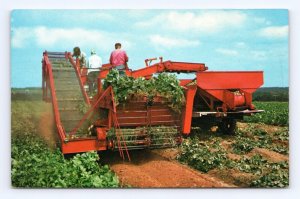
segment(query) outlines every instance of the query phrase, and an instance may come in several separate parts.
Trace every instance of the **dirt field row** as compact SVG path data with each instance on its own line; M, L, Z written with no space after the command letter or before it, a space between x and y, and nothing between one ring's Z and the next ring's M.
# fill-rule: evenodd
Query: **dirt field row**
M103 157L102 161L110 165L111 169L117 174L121 182L122 186L126 187L126 186L142 188L185 188L208 187L236 187L232 184L226 183L221 180L214 177L210 175L199 172L185 165L180 164L176 161L164 156L169 151L163 150L150 151L148 150L143 150L139 151L134 151L130 152L131 158L134 161L128 162L129 161L124 161L120 158L118 153L106 153Z
M179 162L176 158L180 152L180 148L175 149L149 150L134 151L130 152L132 162L124 161L120 158L118 153L106 153L102 155L103 159L101 160L110 165L112 170L117 173L123 186L147 188L158 187L229 187L248 187L251 182L259 178L259 175L256 175L250 172L244 172L234 168L225 168L221 169L217 168L213 169L206 173L198 171L190 167ZM220 142L220 146L228 152L227 156L229 159L237 161L243 158L250 158L256 155L260 155L269 162L274 163L289 161L288 155L281 154L268 149L256 147L248 153L240 155L233 152L231 146L235 142L235 137L226 137ZM256 128L265 130L268 134L272 134L283 129L283 127L268 125L254 124ZM248 128L249 124L243 123L238 123L238 128L243 129Z
M181 148L158 150L150 150L130 151L132 162L123 161L118 152L110 152L100 153L100 161L109 164L111 168L118 176L122 187L158 188L187 187L249 187L250 183L263 175L256 175L250 172L242 171L236 168L214 168L206 172L202 172L180 162L176 158L180 152ZM238 123L238 135L234 136L224 136L216 134L213 130L210 132L197 132L196 135L202 143L209 144L216 138L220 140L219 144L221 148L225 150L227 158L234 161L238 161L244 158L250 158L259 155L271 163L288 162L289 160L288 154L282 153L263 147L255 147L248 152L243 154L239 154L234 151L232 146L239 139L241 132L244 137L248 137L254 140L261 139L260 135L255 135L252 131L262 132L266 134L263 137L269 136L276 145L284 147L288 149L288 140L282 139L274 139L274 135L279 132L284 132L289 130L285 127L261 124ZM52 112L48 103L39 117L38 127L38 131L41 135L51 147L55 147L55 134L52 133L55 131ZM244 167L248 165L240 165Z

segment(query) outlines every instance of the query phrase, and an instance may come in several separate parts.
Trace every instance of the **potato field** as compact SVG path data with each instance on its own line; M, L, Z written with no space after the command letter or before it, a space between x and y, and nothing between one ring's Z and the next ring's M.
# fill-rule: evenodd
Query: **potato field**
M194 129L193 135L190 138L186 139L180 148L180 152L177 158L179 161L192 167L198 170L209 174L240 187L286 187L289 183L289 164L288 160L289 148L288 109L288 102L256 102L255 105L260 109L265 110L265 112L251 117L247 117L244 122L238 124L238 128L235 136L229 136L223 135L217 130L215 131L205 132L200 129Z
M157 156L146 150L131 153L134 160L130 163L107 161L108 157L105 153L90 152L67 156L63 156L55 144L55 127L48 122L52 120L51 105L39 100L12 100L11 109L12 114L11 129L12 133L11 158L11 179L13 187L56 188L85 188L146 187L199 187L218 187L222 186L237 187L285 187L289 185L289 147L288 102L255 102L256 107L266 111L252 117L248 117L243 121L238 122L236 135L225 135L218 131L217 127L212 127L208 132L194 127L190 137L184 139L182 144L177 148L169 150L155 150ZM188 171L189 174L178 175L174 181L164 185L160 178L170 172L180 173ZM158 166L168 168L163 175L157 167L160 160L165 166ZM187 178L186 184L177 184L173 182L181 182L181 178ZM169 169L170 165L178 167L181 171ZM193 185L188 184L191 178L198 182ZM149 173L141 175L141 180L137 181L141 171ZM206 185L199 181L200 177L206 180ZM116 155L112 155L117 159L122 159ZM189 175L196 175L189 179Z
M64 157L58 148L55 148L55 144L49 140L49 136L46 136L43 128L52 128L46 122L42 122L40 119L45 110L51 111L46 103L38 101L12 101L12 121L11 125L12 135L11 156L12 160L11 177L13 187L44 188L100 188L119 187L118 177L110 170L108 165L102 165L98 163L99 157L96 152L91 152L79 154L72 157ZM56 133L54 129L52 129L51 133ZM48 120L52 120L52 118L48 118Z

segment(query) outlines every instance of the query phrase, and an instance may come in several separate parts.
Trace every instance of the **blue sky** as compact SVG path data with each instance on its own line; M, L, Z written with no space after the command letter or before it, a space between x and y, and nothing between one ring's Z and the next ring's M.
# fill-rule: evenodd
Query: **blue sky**
M289 80L288 11L284 10L14 10L11 14L11 87L41 87L41 60L43 51L72 51L74 46L79 46L88 56L91 49L96 49L98 55L102 57L104 63L108 62L110 53L114 48L114 43L121 42L129 57L129 67L133 69L144 67L144 59L149 58L163 56L165 60L205 63L211 71L246 70L264 70L264 86L289 86ZM191 77L186 75L179 75L183 78Z

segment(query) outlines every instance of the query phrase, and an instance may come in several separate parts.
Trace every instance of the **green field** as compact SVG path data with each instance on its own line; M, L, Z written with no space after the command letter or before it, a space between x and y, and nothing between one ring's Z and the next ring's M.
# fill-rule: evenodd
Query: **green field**
M286 126L290 125L289 124L289 103L287 102L254 102L254 106L255 105L257 109L264 110L264 112L255 115L250 117L246 117L245 120L246 122L261 123L273 125Z
M239 187L286 187L289 183L289 168L288 157L289 151L288 102L254 102L255 106L259 109L265 110L265 112L246 118L242 123L238 123L238 128L235 136L224 135L216 131L203 131L198 128L193 129L193 134L185 140L178 150L180 152L177 158L181 163L186 164L198 170L235 185ZM41 115L46 112L51 112L51 106L41 101L41 92L35 89L32 96L28 91L21 90L21 92L15 91L12 95L12 102L11 106L12 120L11 126L12 134L12 163L11 178L13 187L74 187L78 188L89 187L121 187L118 178L110 169L108 165L103 165L99 163L99 158L96 152L82 153L69 158L65 158L58 148L49 145L39 128ZM56 131L45 125L44 128L49 129L54 136Z
M91 152L79 154L71 158L67 159L63 156L59 149L51 149L44 140L38 126L40 116L47 107L46 103L39 101L21 101L17 100L12 102L11 108L12 116L12 149L11 160L12 167L11 174L12 186L17 187L46 188L90 188L95 187L95 188L118 187L119 185L118 177L109 169L108 165L99 165L98 161L99 159L97 152ZM53 131L53 135L57 132Z
M178 160L200 171L214 175L237 186L248 187L286 187L289 183L289 165L288 161L289 147L288 109L288 102L255 102L256 108L265 110L265 112L251 117L247 117L243 123L239 123L235 136L224 135L219 132L207 132L197 128L193 129L193 136L185 140L180 148L181 152L178 156Z

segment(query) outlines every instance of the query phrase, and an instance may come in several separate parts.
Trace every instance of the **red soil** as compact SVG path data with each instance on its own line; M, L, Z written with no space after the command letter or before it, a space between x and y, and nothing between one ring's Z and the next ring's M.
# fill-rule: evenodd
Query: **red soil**
M259 154L261 155L268 160L272 162L289 161L289 157L285 155L283 155L279 153L266 149L262 148L255 148L248 154L246 155L251 156L255 154Z
M104 162L108 163L113 171L117 174L120 180L122 185L129 185L133 187L146 188L182 188L217 187L234 187L234 185L228 184L223 182L219 179L214 178L206 174L201 173L190 168L177 162L169 160L157 154L150 151L143 150L139 151L130 152L131 156L132 162L126 162L121 160L117 153L104 156L108 157Z
M245 173L240 171L236 169L220 169L222 170L216 169L214 169L208 172L208 174L212 176L214 176L222 180L227 183L232 184L234 184L239 187L249 187L250 183L255 179L258 178L254 175L249 173Z

